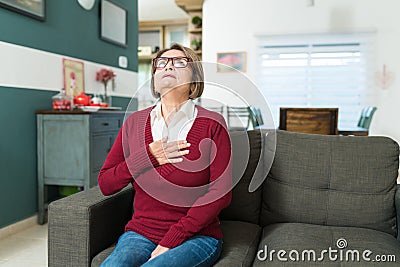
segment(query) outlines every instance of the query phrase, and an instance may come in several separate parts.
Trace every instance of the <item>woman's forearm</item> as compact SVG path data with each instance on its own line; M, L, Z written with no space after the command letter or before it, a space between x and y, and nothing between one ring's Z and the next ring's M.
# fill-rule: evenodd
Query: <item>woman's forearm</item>
M148 147L144 146L129 152L131 153L125 159L125 155L122 140L123 131L121 130L118 135L111 150L108 155L103 166L99 172L98 181L101 192L105 195L110 195L116 193L133 181L133 178L137 176L142 172L149 168L157 166L158 164L157 160L153 157L149 151Z

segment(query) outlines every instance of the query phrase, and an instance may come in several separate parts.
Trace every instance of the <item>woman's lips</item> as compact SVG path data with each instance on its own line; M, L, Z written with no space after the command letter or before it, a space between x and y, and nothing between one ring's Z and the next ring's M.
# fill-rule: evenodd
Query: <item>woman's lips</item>
M173 75L171 74L165 74L161 77L164 78L169 77L173 78L177 78Z

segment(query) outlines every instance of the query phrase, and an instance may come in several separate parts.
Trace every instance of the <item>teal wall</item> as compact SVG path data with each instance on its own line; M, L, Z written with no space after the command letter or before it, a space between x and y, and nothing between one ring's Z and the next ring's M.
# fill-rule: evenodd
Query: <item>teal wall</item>
M37 211L37 179L36 120L35 111L51 109L51 97L57 93L53 91L36 90L4 87L0 87L0 123L1 127L0 134L0 172L0 228L34 215ZM112 97L113 106L121 107L125 110L132 99L124 97ZM49 192L50 195L54 195L54 190Z
M0 136L0 227L7 225L31 216L35 214L37 210L37 204L36 147L36 127L35 110L40 109L47 109L51 108L51 103L50 99L55 92L0 87L0 124L1 125Z
M123 55L127 56L129 61L129 70L137 71L137 39L138 33L137 10L137 0L113 0L128 10L128 47L124 48L105 42L99 38L98 18L99 0L97 0L94 10L86 11L81 8L75 0L47 0L46 21L42 22L8 10L0 8L0 41L11 43L112 66L117 67L118 56ZM2 82L0 74L0 197L0 228L29 217L35 215L37 211L37 183L36 132L36 110L51 108L51 97L58 92L52 91L25 89L1 86ZM130 98L113 97L113 105L125 107L129 104Z
M87 11L80 7L76 0L61 1L59 0L46 0L46 21L42 22L0 7L0 41L3 41L60 54L117 67L118 65L118 56L123 55L128 57L128 70L137 71L138 57L137 58L138 30L137 0L114 0L114 2L119 4L128 10L128 48L117 46L99 39L99 12L100 0L96 0L95 6L92 10Z
M120 107L124 110L126 110L131 100L133 101L129 108L131 112L132 111L136 111L138 108L138 99L136 98L132 98L134 99L123 97L119 97L113 96L112 99L112 106L119 107Z

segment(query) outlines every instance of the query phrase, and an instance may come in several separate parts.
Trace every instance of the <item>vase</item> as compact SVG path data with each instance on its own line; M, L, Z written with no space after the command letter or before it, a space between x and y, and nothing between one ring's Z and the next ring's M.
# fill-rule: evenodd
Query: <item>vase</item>
M104 90L103 101L106 105L107 103L110 108L112 105L111 101L111 97L109 95L108 97L107 90L107 83L104 83Z

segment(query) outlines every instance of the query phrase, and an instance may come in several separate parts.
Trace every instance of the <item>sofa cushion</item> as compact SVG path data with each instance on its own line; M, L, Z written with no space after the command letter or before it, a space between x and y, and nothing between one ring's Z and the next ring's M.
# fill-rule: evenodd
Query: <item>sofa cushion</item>
M106 258L111 254L114 249L116 245L117 244L115 244L110 247L102 251L93 258L91 263L91 267L99 267Z
M294 133L278 130L276 152L273 164L267 179L263 186L263 203L260 221L263 226L274 223L285 222L295 222L325 225L363 227L388 233L394 236L396 235L396 217L394 201L395 187L398 169L399 147L392 139L384 137L362 137L340 136L317 135Z
M367 261L363 260L362 254L365 250L369 250L373 253L368 257L374 261L376 255L395 255L396 260L400 259L400 243L392 236L386 233L370 229L351 227L346 227L326 226L297 223L282 223L280 224L274 224L264 227L256 258L254 262L254 266L280 266L293 264L297 266L348 266L369 266ZM277 258L277 253L279 250L283 250L287 253L283 257L287 259L287 263ZM323 250L329 250L330 247L332 251L332 260L330 260L328 252L321 254ZM299 260L296 259L296 252L291 252L293 249L299 253ZM311 253L304 253L305 260L302 260L302 253L307 250ZM313 256L311 251L315 251L315 262ZM271 256L271 250L277 251ZM338 258L335 261L334 257L336 254ZM357 253L359 256L359 261L357 261ZM342 260L339 259L342 252ZM349 261L346 263L346 256ZM318 262L318 258L323 259ZM353 252L354 258L351 257ZM264 253L267 252L267 257Z
M224 209L219 216L221 220L237 220L254 223L258 224L261 206L261 187L253 192L249 192L249 186L258 164L262 164L261 155L261 141L262 135L260 131L257 130L247 131L242 131L230 132L230 135L232 147L232 173L234 182L239 181L232 190L232 200L230 206Z
M235 221L221 221L221 228L224 236L223 239L223 250L220 259L215 266L251 266L253 262L259 241L261 234L261 227L255 224ZM111 253L115 247L114 245L104 250L94 257L91 264L91 267L99 267L101 264Z
M244 222L234 221L221 221L221 227L223 234L223 246L221 256L218 262L213 266L227 266L231 267L238 266L251 266L255 257L261 233L261 227L255 224L248 223Z

